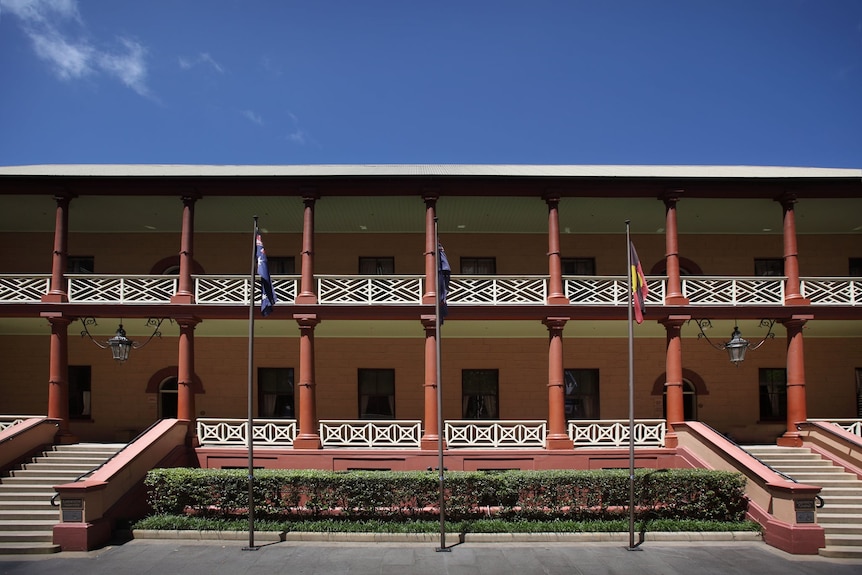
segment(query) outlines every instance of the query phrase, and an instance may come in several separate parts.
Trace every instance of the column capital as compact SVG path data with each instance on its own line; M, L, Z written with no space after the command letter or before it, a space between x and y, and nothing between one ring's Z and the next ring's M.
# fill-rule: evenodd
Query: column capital
M666 189L659 195L659 199L660 199L669 207L676 204L681 198L685 191L684 189Z
M543 193L542 197L548 205L553 204L557 204L561 201L561 196L560 192L551 190L552 191L547 191Z
M562 331L566 324L570 319L569 317L547 317L542 320L543 324L552 332L556 330Z
M297 322L300 328L301 329L306 328L313 328L317 326L321 321L317 314L293 314L293 317Z
M691 320L692 316L690 315L670 315L657 321L667 328L673 327L674 328L680 328L685 323Z
M785 209L793 209L793 205L798 202L798 195L794 192L783 192L775 198L775 201L780 202Z

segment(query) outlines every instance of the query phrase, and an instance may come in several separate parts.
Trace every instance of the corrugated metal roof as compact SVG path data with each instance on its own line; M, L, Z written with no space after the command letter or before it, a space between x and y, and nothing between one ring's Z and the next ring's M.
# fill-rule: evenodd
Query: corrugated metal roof
M0 166L0 176L73 177L354 177L520 177L541 178L545 177L592 178L647 178L746 179L815 178L862 179L862 169L813 168L807 167L632 165L489 165L425 164L307 165L212 165L76 164L63 165Z

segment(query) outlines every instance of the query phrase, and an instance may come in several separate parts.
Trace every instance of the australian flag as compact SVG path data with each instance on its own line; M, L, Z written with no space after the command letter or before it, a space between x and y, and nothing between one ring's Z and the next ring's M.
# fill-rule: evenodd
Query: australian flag
M438 281L440 308L440 324L442 325L445 318L448 314L448 308L446 299L449 289L449 285L451 273L451 269L444 249L442 245L438 243L439 258Z
M256 250L257 272L260 277L261 285L261 314L265 317L269 315L273 309L277 301L274 291L273 286L268 268L268 264L266 255L260 234L256 235Z

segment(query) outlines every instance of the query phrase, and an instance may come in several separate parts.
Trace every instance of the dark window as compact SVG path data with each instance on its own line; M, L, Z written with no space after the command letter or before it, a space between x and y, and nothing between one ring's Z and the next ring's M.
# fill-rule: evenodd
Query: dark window
M69 415L71 419L91 419L91 366L74 366L70 365L68 368L68 393Z
M467 419L499 419L499 395L498 370L492 369L468 369L462 371L462 418Z
M561 261L563 275L583 275L592 276L596 275L595 258L562 258Z
M395 369L358 369L359 409L359 419L395 419Z
M600 414L599 407L599 369L566 369L564 380L566 419L598 419Z
M359 275L386 275L395 273L394 257L359 257Z
M784 262L783 258L756 258L754 261L754 272L755 276L784 276Z
M67 273L74 274L81 274L94 273L94 256L67 256Z
M460 261L461 268L460 273L467 275L491 275L496 274L496 259L493 257L462 257Z
M258 413L261 418L295 418L294 368L258 368Z
M267 256L267 268L271 275L291 275L295 274L295 258L292 256Z
M862 276L862 258L849 258L849 275L853 277L857 277Z
M160 384L159 391L159 410L161 419L172 419L178 416L178 377L169 377Z
M761 368L759 371L759 390L760 420L765 421L776 421L786 419L787 411L787 400L786 369L782 368Z

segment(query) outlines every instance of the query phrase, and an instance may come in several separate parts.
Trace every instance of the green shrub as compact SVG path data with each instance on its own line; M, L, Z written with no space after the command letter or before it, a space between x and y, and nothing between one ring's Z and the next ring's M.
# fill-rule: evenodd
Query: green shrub
M444 480L446 516L454 521L493 517L512 521L533 520L584 521L627 517L629 502L629 470L554 470L547 471L448 472ZM426 519L439 515L439 477L433 472L381 472L375 471L331 472L315 470L257 470L254 475L255 516L266 519L301 519L346 518L354 521ZM671 469L667 470L638 470L635 475L635 504L637 516L644 520L742 521L747 505L744 493L745 480L741 474L720 471ZM146 479L150 505L156 515L191 515L204 518L230 518L248 512L248 470L229 470L172 468L151 470Z

